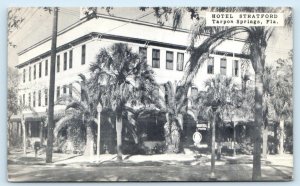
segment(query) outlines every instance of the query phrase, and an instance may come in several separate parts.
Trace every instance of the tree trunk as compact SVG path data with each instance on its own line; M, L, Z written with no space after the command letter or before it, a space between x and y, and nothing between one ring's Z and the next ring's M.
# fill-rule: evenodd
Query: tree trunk
M90 125L88 123L86 126L86 145L84 153L85 156L90 156L94 155L94 139L92 129Z
M222 144L221 146L221 141L217 142L217 160L221 160L221 152L222 154L221 150Z
M116 125L117 141L117 158L118 160L122 160L122 130L123 126L122 119L122 114L121 116L117 116L116 121Z
M279 149L278 153L281 154L283 154L284 150L284 120L282 119L280 119L279 126Z
M263 75L265 60L265 55L266 43L265 38L261 38L264 36L260 34L262 33L257 33L254 31L253 35L249 37L253 37L253 44L250 49L251 54L250 55L252 64L255 71L255 122L253 138L254 142L253 157L253 164L252 177L253 181L256 181L260 180L261 176L261 147L262 141L261 139L262 127L264 123L263 112L263 106L262 108L263 100L264 89L263 84Z
M234 122L233 127L233 156L236 156L236 122Z
M274 125L274 149L273 149L276 154L279 152L279 148L278 145L279 147L278 138L278 122L275 122Z
M256 74L255 79L255 123L253 139L254 140L253 159L253 166L252 179L255 180L259 180L261 177L261 128L263 125L263 112L262 105L263 85L263 75L262 73L260 74Z
M183 129L183 115L182 114L178 114L177 118L180 126L181 132Z
M221 160L221 149L222 147L221 140L222 142L221 137L221 130L222 130L219 125L221 124L219 122L218 126L215 122L216 127L215 131L216 129L217 141L217 160Z
M172 152L176 153L180 152L180 126L178 126L176 121L174 120L171 124L171 142L172 142L171 144Z
M267 159L267 155L268 141L268 126L264 126L263 129L263 154L262 152L263 156L263 159Z
M171 135L171 131L170 118L168 113L166 113L166 123L164 125L164 131L165 143L167 148L167 152L171 152L172 150L172 146L171 148L172 142Z

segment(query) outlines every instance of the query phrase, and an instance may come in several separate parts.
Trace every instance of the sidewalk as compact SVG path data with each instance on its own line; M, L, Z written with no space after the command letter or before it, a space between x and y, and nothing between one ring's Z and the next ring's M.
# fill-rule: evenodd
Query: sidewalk
M41 154L36 157L33 151L29 151L26 156L20 151L12 151L8 156L8 164L31 165L41 165L64 166L84 166L88 167L107 166L153 166L176 165L210 165L210 155L202 154L166 154L144 155L123 155L123 161L118 161L115 154L101 154L98 159L96 155L92 156L86 156L70 154L53 153L53 163L45 163L45 159L46 157L45 153ZM293 155L289 154L285 154L281 155L269 155L266 160L262 160L262 165L275 165L282 166L293 167ZM221 160L216 160L216 165L250 164L251 166L252 162L252 155L238 155L234 157L230 156L222 156Z

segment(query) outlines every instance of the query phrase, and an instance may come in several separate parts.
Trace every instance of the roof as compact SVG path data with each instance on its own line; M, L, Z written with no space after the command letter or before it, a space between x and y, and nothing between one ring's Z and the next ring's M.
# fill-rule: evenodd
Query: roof
M100 14L98 12L97 17L91 18L93 19L100 18L104 18L114 20L122 21L128 23L132 23L137 24L154 27L162 29L173 30L174 30L173 27L169 26L164 26L157 24L144 21L137 20L119 17L115 16ZM62 30L58 32L57 36L59 36L65 33L82 24L86 22L92 20L85 17L83 18L82 18L78 21ZM43 44L48 41L51 40L52 37L50 36L46 38L21 51L17 54L20 55L21 55L34 48L39 46L39 45ZM177 28L176 31L176 32L180 32L189 33L190 31L186 29ZM236 38L234 39L237 41L244 41L244 39ZM202 35L209 36L209 34L208 34L204 34ZM228 38L228 40L232 40L232 38Z

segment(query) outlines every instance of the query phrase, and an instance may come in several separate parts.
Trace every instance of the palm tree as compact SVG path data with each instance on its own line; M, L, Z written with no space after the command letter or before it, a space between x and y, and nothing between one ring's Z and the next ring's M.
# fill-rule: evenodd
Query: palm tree
M183 127L183 115L189 111L187 107L188 101L187 94L182 93L185 91L185 87L181 86L178 86L179 82L175 84L169 81L161 85L160 88L162 91L162 93L157 89L155 94L154 103L156 107L160 110L160 113L166 113L166 122L164 126L164 132L166 143L168 153L169 152L173 152L177 153L180 152L181 142L181 135Z
M122 161L122 141L123 119L126 116L128 107L131 108L139 108L139 103L143 103L150 102L146 95L154 88L155 84L153 72L144 59L137 54L132 52L132 49L127 44L117 43L108 48L102 48L96 58L96 62L90 65L90 71L94 79L94 84L103 84L105 87L106 95L110 101L109 105L114 112L116 117L117 148L118 159Z
M73 87L72 91L75 95L69 96L67 95L60 97L56 104L61 104L66 105L66 115L58 121L55 127L54 132L54 136L57 137L59 131L63 128L69 125L76 123L83 124L86 129L86 145L84 155L94 155L94 149L93 151L95 139L93 129L97 122L96 120L97 112L98 97L97 98L90 88L89 81L83 74L79 74L80 81L75 82L80 85L81 90L79 91Z
M279 124L279 154L283 154L284 144L284 124L285 120L291 120L292 114L292 93L293 89L292 80L292 61L290 60L286 60L279 59L277 62L278 66L276 70L273 70L273 79L272 77L273 84L272 88L271 103L276 114L276 118L275 119Z
M220 132L221 124L227 121L232 121L234 116L239 115L237 111L241 109L242 102L243 100L241 96L241 91L235 83L234 83L232 78L221 76L216 76L216 77L209 79L205 82L205 86L208 90L199 92L197 96L194 98L193 102L194 110L198 112L198 113L202 118L206 119L212 123L213 115L214 115L212 107L214 106L214 103L217 103L217 108L215 114L219 120L217 127L218 131L218 158L220 157L221 151L221 145L220 147L221 137Z

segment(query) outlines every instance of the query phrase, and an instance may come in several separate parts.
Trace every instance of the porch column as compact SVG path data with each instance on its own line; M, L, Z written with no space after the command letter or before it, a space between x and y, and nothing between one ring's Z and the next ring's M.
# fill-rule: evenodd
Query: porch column
M31 137L31 122L28 122L28 137Z
M21 122L17 122L17 131L18 137L21 137L22 135L22 131Z
M27 147L26 140L26 127L24 115L23 115L21 119L21 122L23 134L23 152L26 156L26 145Z
M40 122L40 141L42 147L43 141L43 122Z

